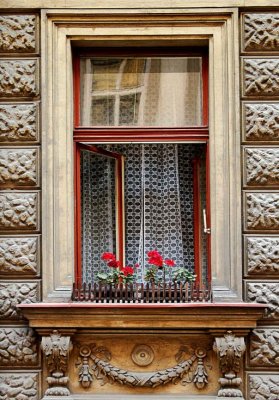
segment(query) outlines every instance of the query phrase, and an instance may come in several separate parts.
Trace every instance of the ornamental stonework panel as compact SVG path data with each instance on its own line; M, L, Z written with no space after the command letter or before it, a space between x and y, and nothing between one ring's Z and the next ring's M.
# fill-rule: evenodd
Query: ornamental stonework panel
M39 400L39 374L35 372L26 373L28 372L21 373L11 372L9 373L0 373L0 388L1 386L0 395L0 399L7 400Z
M249 186L279 186L279 147L275 148L244 148L244 185Z
M39 237L35 236L36 237L0 237L0 276L31 276L37 276L40 274Z
M38 142L38 107L37 103L28 103L23 104L0 104L0 142L4 143L29 142Z
M3 192L0 196L0 229L5 230L34 230L38 229L38 198L39 194L34 192L28 192L30 193L22 192Z
M243 122L244 140L247 141L265 142L268 141L279 141L279 103L244 103L243 108Z
M0 98L13 97L33 97L39 95L38 74L38 60L34 59L19 59L15 60L0 60Z
M279 59L262 59L251 58L249 59L243 59L243 92L244 96L251 97L256 97L260 96L264 97L273 96L279 96Z
M0 33L0 52L3 53L7 52L11 53L22 52L34 52L36 45L36 15L0 15L0 24L1 28Z
M275 276L279 276L279 236L273 237L245 237L244 242L244 253L246 256L245 265L246 273L250 276L267 275Z
M252 302L266 304L267 308L266 312L264 316L265 319L274 320L279 319L279 282L273 281L275 282L246 282L246 299L248 302Z
M257 51L279 51L279 13L266 13L260 14L254 13L252 14L246 14L243 16L244 28L243 41L243 45L244 51L250 52Z
M23 281L19 282L11 281L6 281L2 280L0 283L0 320L19 320L23 318L20 311L17 307L18 304L27 303L33 303L39 301L40 297L40 281Z
M279 229L279 193L269 193L271 192L260 193L256 192L252 193L247 192L249 193L245 193L244 202L245 200L244 208L246 215L244 226L245 230L253 231L254 230L265 230L270 231Z
M10 327L6 328L2 327L0 329L0 367L10 368L17 367L22 367L26 368L31 367L33 368L39 366L39 355L38 351L37 338L34 332L31 328L27 327Z
M253 330L250 341L250 366L257 367L272 367L279 368L279 329L271 329L265 328L267 329L257 329Z
M249 398L251 400L275 400L279 399L279 374L249 374L248 378Z

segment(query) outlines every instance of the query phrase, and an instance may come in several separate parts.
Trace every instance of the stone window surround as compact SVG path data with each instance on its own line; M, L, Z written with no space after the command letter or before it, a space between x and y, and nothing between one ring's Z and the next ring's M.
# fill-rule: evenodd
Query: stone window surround
M131 45L135 40L153 45L167 43L183 44L208 43L209 49L209 93L210 167L212 240L211 253L215 301L242 301L241 218L241 182L239 116L239 80L237 72L239 68L238 53L238 15L236 9L220 9L213 13L206 9L189 9L111 10L92 9L78 10L41 10L42 38L42 215L42 233L43 299L51 301L67 300L70 296L74 267L74 208L73 185L73 152L72 148L73 112L71 45L75 42L79 45L87 41L89 45L96 43L106 46L109 40L117 40Z

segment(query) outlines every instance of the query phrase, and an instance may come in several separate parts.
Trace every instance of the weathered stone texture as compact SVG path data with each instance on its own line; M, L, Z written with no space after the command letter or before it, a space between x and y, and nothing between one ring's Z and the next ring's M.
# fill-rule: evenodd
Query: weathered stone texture
M0 373L0 400L39 400L38 392L39 378L38 373L11 373Z
M247 255L247 273L250 275L279 275L279 237L272 238L270 237L248 237L246 240L246 247L244 250Z
M247 102L244 106L244 129L245 135L244 139L248 141L279 141L279 104L271 104L267 103L259 104L247 104Z
M279 329L255 329L252 334L250 344L250 365L252 366L259 367L263 366L276 367L278 368L279 364Z
M279 374L275 375L276 374L266 374L260 375L256 374L254 375L250 374L249 377L249 390L250 388L249 395L250 395L249 400L279 400Z
M270 319L279 319L279 282L269 283L271 282L247 282L247 301L252 302L262 303L267 305L268 309L267 313L265 314L265 318Z
M0 61L0 97L29 97L38 95L38 87L37 78L38 70L37 61L32 59L27 60L26 59L22 60L4 60Z
M17 276L22 275L39 275L39 259L38 255L39 241L38 237L22 237L18 238L6 237L0 237L0 275L11 274L11 275L16 274Z
M9 327L11 328L0 328L0 366L5 367L31 367L38 366L39 362L38 355L38 351L37 340L33 330L27 327L15 328Z
M244 14L244 49L246 51L279 51L279 14L277 13L269 14L271 13L263 14L258 14L255 13L251 14Z
M31 186L36 186L38 183L38 149L21 149L23 148L6 149L2 148L0 151L0 184L4 187Z
M2 319L17 320L22 319L21 313L17 306L18 304L25 303L31 303L39 301L39 282L35 281L31 282L12 282L2 281L0 284L0 320Z
M248 230L275 230L279 229L279 193L246 193L246 222Z
M0 229L12 230L21 229L28 229L28 230L37 228L37 211L38 193L19 193L9 192L7 193L2 193L0 196Z
M35 103L31 103L29 104L0 104L0 142L33 142L38 140L37 125L38 116L37 107Z
M245 151L246 182L247 186L266 186L279 185L279 148L246 148Z
M36 15L0 15L0 52L34 52L35 48Z
M243 84L244 86L244 96L279 96L279 59L244 59L244 80Z

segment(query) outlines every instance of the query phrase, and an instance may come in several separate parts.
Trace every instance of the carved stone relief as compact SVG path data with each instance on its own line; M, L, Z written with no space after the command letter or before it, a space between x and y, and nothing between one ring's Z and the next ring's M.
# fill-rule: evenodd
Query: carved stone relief
M39 243L39 237L0 237L0 275L12 275L16 274L17 276L22 275L39 275L39 259L38 255Z
M243 183L249 186L271 186L275 185L279 186L279 148L245 148L245 165L246 169L245 172L246 182Z
M34 59L25 59L21 60L0 60L0 97L24 97L37 96L39 89L37 79L38 81L38 61Z
M0 33L0 52L34 52L35 48L35 43L36 15L2 15L0 18L0 24L1 28Z
M246 229L251 230L275 230L279 229L279 193L246 193Z
M250 400L279 400L279 374L249 374L249 379L248 384L249 390Z
M243 69L244 73L244 83L243 81L244 95L247 96L279 96L279 59L244 59L244 65Z
M279 104L261 103L263 104L245 103L244 106L244 122L245 140L250 141L279 141Z
M253 330L250 342L250 365L256 367L279 367L279 329L256 329Z
M26 230L37 229L38 227L38 219L37 215L38 211L38 193L27 193L3 192L0 196L0 229L13 230L22 229Z
M28 104L0 104L0 142L34 142L38 141L38 122L37 124L38 116L38 112L36 103L32 103Z
M4 189L4 187L30 186L34 186L38 185L38 149L30 149L22 148L6 149L2 148L0 151L0 183Z
M136 345L132 351L131 356L132 359L135 364L139 366L146 366L152 363L154 359L154 353L153 349L149 346L145 344L139 344L141 345Z
M39 387L39 374L30 372L31 373L17 373L12 372L8 373L0 373L0 400L39 400L39 395L38 391Z
M38 366L39 362L37 344L37 340L33 330L27 327L14 328L10 327L8 328L0 328L0 366L5 367L34 367Z
M279 51L279 13L267 14L258 14L244 14L244 51Z
M247 262L247 271L248 275L279 275L279 237L246 237L245 240L245 253L247 256L246 264Z
M273 319L279 319L279 282L265 283L261 282L247 282L247 301L252 302L262 303L267 305L267 311L264 318Z
M38 281L27 282L23 281L22 282L6 281L2 281L0 284L0 320L2 319L17 320L22 319L20 311L17 307L18 304L25 303L30 303L35 302L39 300L40 290L40 286Z

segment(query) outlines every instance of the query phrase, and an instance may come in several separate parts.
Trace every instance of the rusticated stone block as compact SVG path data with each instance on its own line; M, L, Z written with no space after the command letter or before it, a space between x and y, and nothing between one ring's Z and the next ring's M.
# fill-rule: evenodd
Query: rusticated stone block
M250 365L257 367L265 366L270 367L279 367L279 329L267 329L255 329L252 334L250 342Z
M245 103L243 111L244 127L245 137L244 135L244 140L251 141L279 141L279 104L261 103L263 104L249 103L251 104Z
M39 395L38 391L39 387L39 374L30 372L31 373L15 373L12 372L8 373L0 373L0 399L7 400L39 400Z
M270 186L279 185L279 148L244 148L245 170L245 175L244 173L245 180L244 184L248 186Z
M5 328L0 327L0 366L8 368L19 367L35 367L39 365L39 361L37 339L34 332L31 328L26 327L14 328L13 327Z
M247 257L246 262L246 268L248 275L279 275L279 237L245 237L245 253Z
M12 149L8 148L2 148L0 151L0 183L3 187L10 188L20 186L34 186L38 185L38 149L36 148L31 149L23 148L16 148Z
M274 320L275 319L279 319L279 282L246 282L246 300L249 302L253 302L265 304L267 305L267 312L263 318Z
M279 374L249 374L248 383L249 390L250 400L279 400Z
M245 229L252 230L275 230L279 229L279 193L259 193L253 192L255 193L245 193L245 203L244 208L246 212L246 224Z
M19 60L0 60L0 97L28 97L37 96L39 92L38 79L38 61L34 59L23 59Z
M36 15L0 15L0 52L35 52L36 30Z
M244 72L243 77L244 81L243 84L244 96L279 96L279 59L254 59L244 59L243 72Z
M31 103L29 104L0 104L0 142L5 142L9 143L14 142L38 142L38 107L36 103Z
M16 230L20 229L25 230L31 230L38 229L38 193L31 192L29 193L3 192L0 196L0 229L4 230Z
M39 275L40 271L39 264L39 237L0 237L0 276L3 275L31 275L35 276Z
M40 283L37 281L28 282L28 281L17 282L11 281L2 281L0 284L0 319L18 320L22 318L20 311L17 307L18 304L25 303L32 303L37 302L40 298Z
M269 13L263 14L253 13L251 14L245 14L244 17L244 35L243 33L244 50L248 52L251 51L279 51L279 13Z

